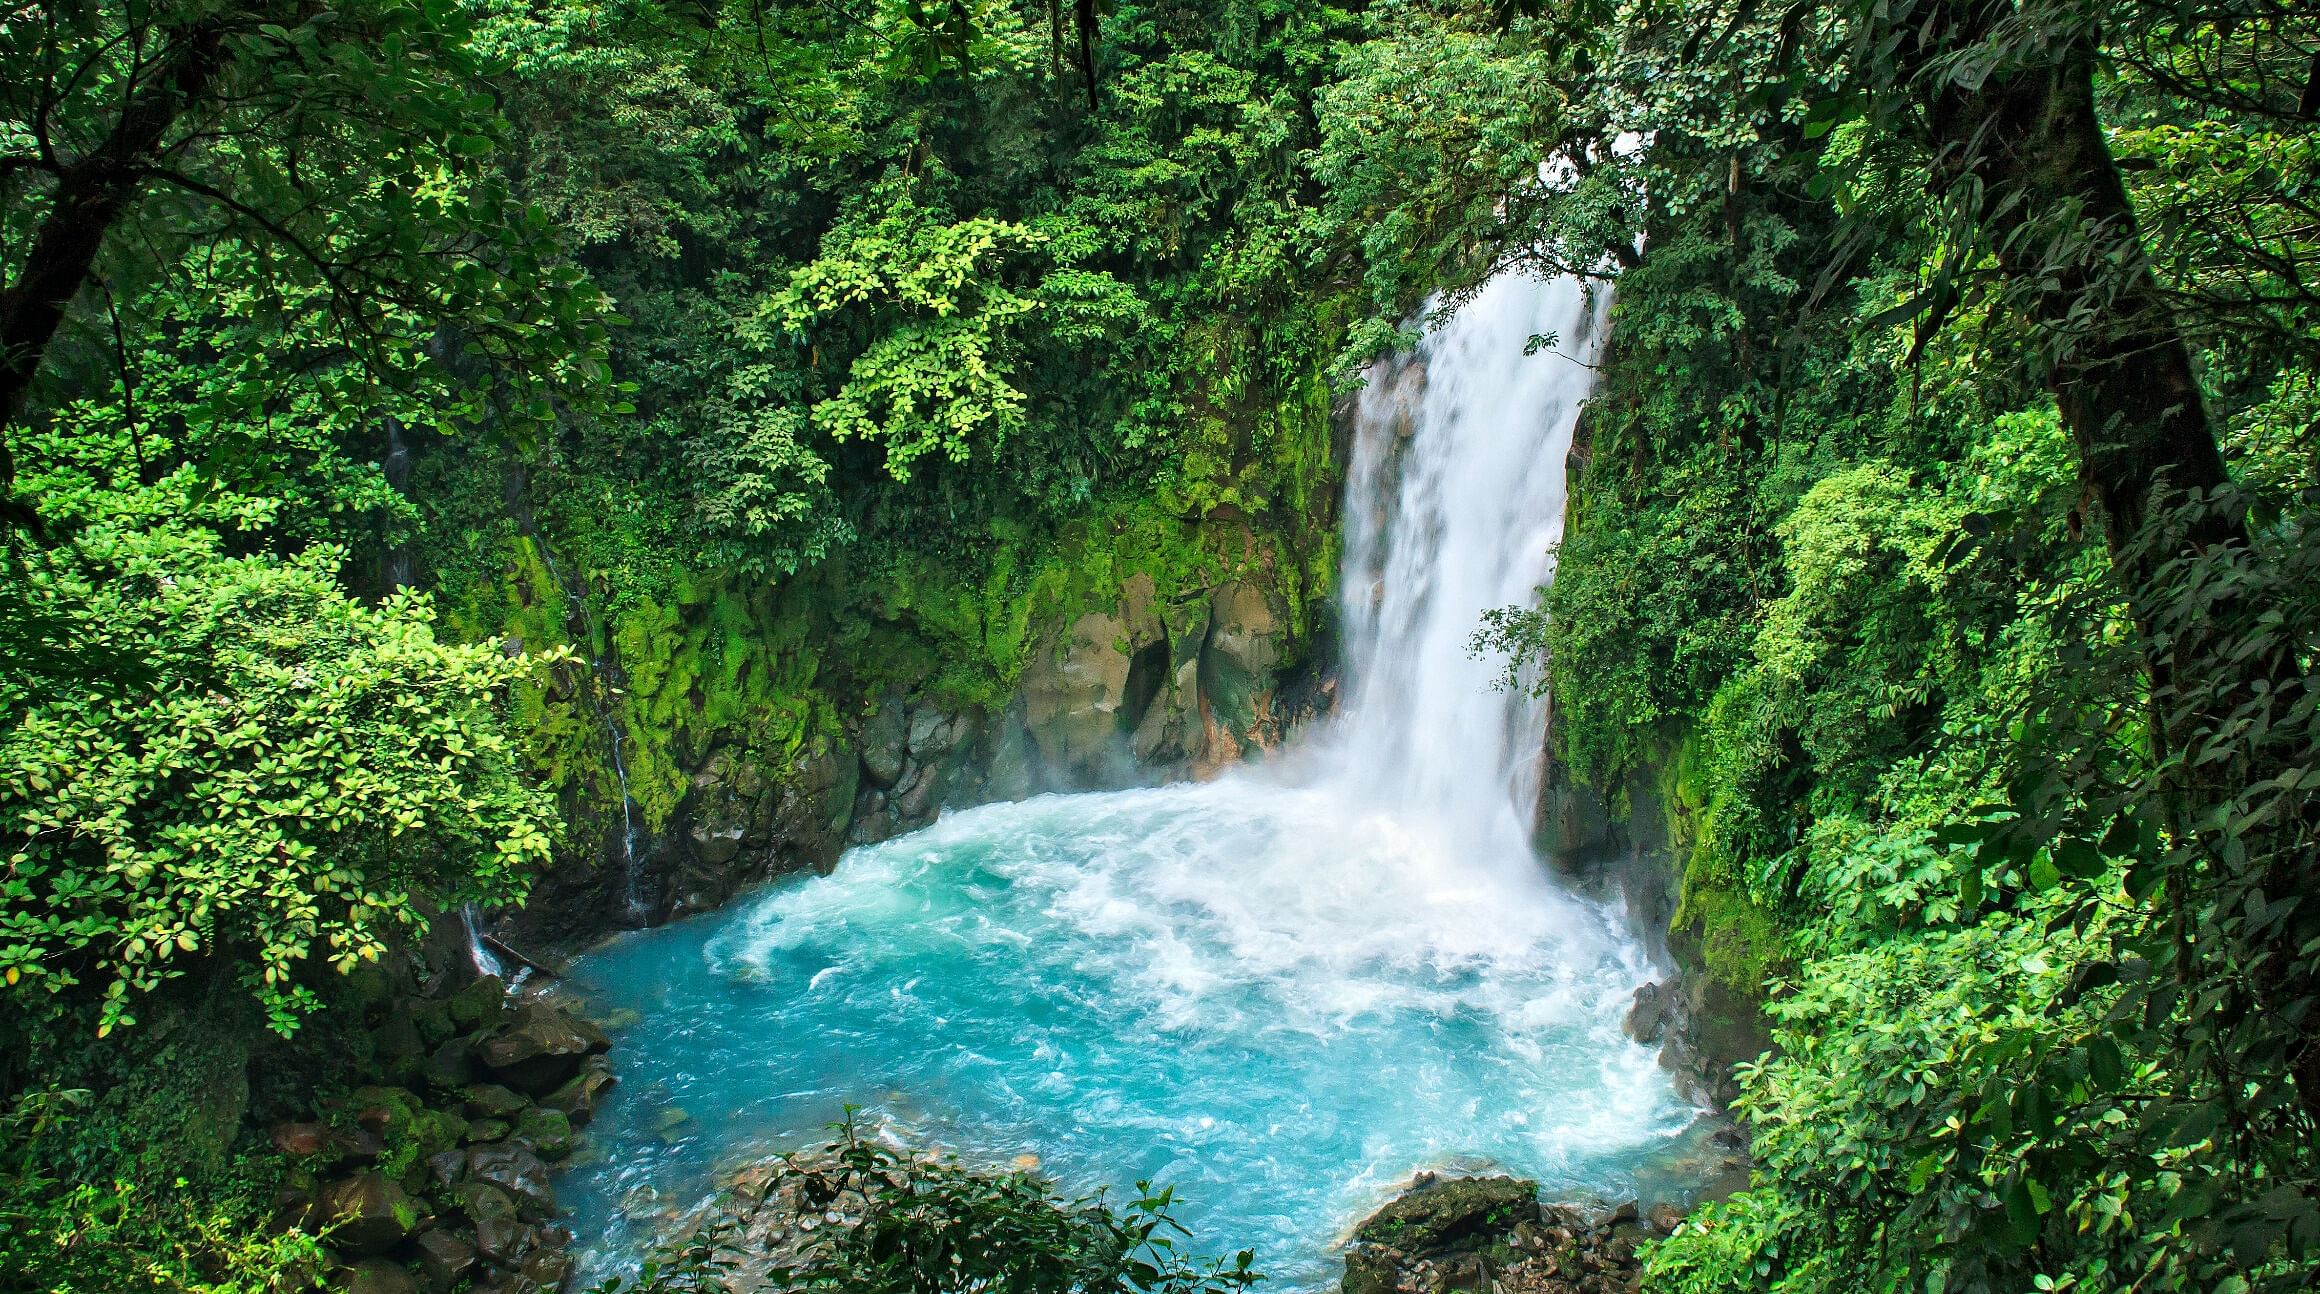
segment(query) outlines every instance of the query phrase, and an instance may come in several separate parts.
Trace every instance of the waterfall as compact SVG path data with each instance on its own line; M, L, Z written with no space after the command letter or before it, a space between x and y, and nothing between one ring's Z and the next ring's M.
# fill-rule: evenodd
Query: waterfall
M1529 830L1544 723L1536 700L1495 686L1504 668L1468 650L1485 610L1532 600L1559 535L1566 450L1605 323L1603 293L1510 277L1488 286L1408 361L1382 362L1363 401L1348 495L1344 592L1348 685L1342 713L1278 760L1238 767L1213 781L1031 799L948 813L928 829L847 852L834 873L590 952L571 971L593 1004L639 1012L617 1053L623 1086L592 1130L609 1152L558 1185L596 1249L583 1271L601 1277L644 1247L656 1218L636 1202L706 1197L731 1146L812 1144L850 1110L904 1144L949 1147L980 1163L1035 1158L1071 1192L1143 1177L1182 1189L1184 1221L1215 1251L1257 1248L1274 1290L1326 1291L1343 1272L1336 1240L1417 1171L1506 1172L1540 1179L1551 1197L1629 1197L1695 1117L1652 1052L1622 1035L1625 1008L1655 968L1615 907L1566 891L1533 854Z
M460 913L471 967L477 975L505 978L503 963L490 951L483 937L480 918L476 905L470 902L462 906Z
M623 822L619 843L622 853L624 907L629 920L643 924L649 912L641 890L641 854L636 806L623 753L627 735L604 696L606 690L619 687L620 677L616 664L599 655L590 659L591 677L581 689L607 738L610 763L615 774ZM581 637L588 631L584 586L567 581L556 566L545 540L535 534L533 543L552 582L566 594L569 622L579 625Z
M412 454L402 436L400 419L390 416L384 420L387 450L381 461L382 474L390 488L399 495L409 499L412 464ZM401 590L413 584L412 556L408 544L398 543L389 550L384 565L385 582L390 590Z
M1403 821L1428 824L1465 854L1524 855L1536 797L1544 719L1541 704L1522 689L1502 689L1503 662L1477 657L1469 646L1486 610L1530 601L1548 576L1563 517L1565 466L1573 430L1606 332L1609 290L1509 274L1498 277L1425 341L1415 363L1377 365L1361 399L1348 489L1341 600L1347 650L1347 704L1328 756L1333 775L1347 783L1357 802L1386 806Z

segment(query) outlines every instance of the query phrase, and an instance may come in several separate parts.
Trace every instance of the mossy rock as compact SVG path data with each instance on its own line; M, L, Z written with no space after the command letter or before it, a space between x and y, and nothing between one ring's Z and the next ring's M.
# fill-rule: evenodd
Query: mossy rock
M498 976L482 976L461 989L448 1000L448 1010L457 1027L470 1030L489 1029L499 1024L506 1009L506 985Z
M513 1118L531 1104L530 1098L499 1084L474 1084L463 1089L461 1095L473 1112L484 1117L502 1119Z
M453 1017L448 1002L440 999L421 999L406 1004L407 1015L428 1048L439 1047L458 1032L458 1026Z
M1355 1232L1357 1242L1386 1246L1416 1256L1429 1256L1458 1250L1487 1248L1520 1221L1538 1218L1537 1182L1495 1175L1477 1178L1438 1179L1412 1189L1371 1215Z
M559 1160L569 1156L574 1146L572 1126L567 1116L559 1111L535 1106L526 1108L516 1117L513 1133L514 1137L531 1145L544 1160Z

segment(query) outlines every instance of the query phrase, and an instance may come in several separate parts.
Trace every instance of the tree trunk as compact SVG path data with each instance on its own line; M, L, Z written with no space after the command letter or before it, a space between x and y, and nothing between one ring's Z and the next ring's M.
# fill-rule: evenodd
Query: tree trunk
M2249 544L2243 517L2217 506L2163 513L2171 491L2215 491L2230 479L2203 401L2191 354L2143 250L2140 229L2095 109L2092 36L2064 45L2045 65L2006 69L1969 88L1940 74L1941 62L1990 41L1999 8L1940 0L1931 20L1911 29L1903 42L1935 162L1935 189L1961 203L1993 247L2005 276L2028 297L2058 408L2076 443L2082 480L2102 506L2110 548L2138 626L2152 689L2151 733L2157 750L2183 761L2171 775L2174 825L2224 869L2203 881L2177 877L2225 906L2309 892L2308 862L2292 844L2244 874L2225 862L2234 844L2195 824L2207 806L2223 805L2310 754L2263 745L2251 718L2279 711L2307 685L2293 656L2240 657L2235 651L2266 610L2258 590L2223 584L2193 605L2181 598L2183 574L2165 570L2177 557ZM2238 951L2260 966L2251 976L2255 1009L2292 1021L2314 993L2313 965L2297 923ZM2305 1116L2320 1121L2320 1039L2309 1022L2297 1022L2285 1058ZM2290 841L2298 824L2283 822L2265 828ZM2211 963L2207 971L2227 983L2233 969Z
M2094 108L2092 48L2081 48L2053 67L1993 76L1976 90L1945 84L1926 105L1930 139L1939 152L1937 183L1950 192L1978 183L1978 220L2008 277L2032 290L2032 309L2050 346L2048 381L2079 451L2082 478L2104 508L2111 547L2118 553L2152 519L2154 500L2165 490L2216 489L2229 479L2204 407L2191 357L2145 257L2135 216ZM2242 528L2227 521L2191 537L2198 544L2246 539Z
M44 355L74 298L90 277L106 236L136 201L173 125L190 105L206 93L226 61L223 27L211 25L176 34L173 54L153 77L135 89L100 146L62 166L47 211L35 232L17 278L0 291L0 512L18 524L36 524L30 510L10 496L14 467L4 434L21 420Z

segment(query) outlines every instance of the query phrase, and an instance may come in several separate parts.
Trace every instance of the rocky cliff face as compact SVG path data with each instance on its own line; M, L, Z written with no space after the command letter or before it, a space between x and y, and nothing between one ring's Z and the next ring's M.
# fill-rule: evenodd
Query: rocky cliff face
M710 583L600 611L593 589L573 596L536 538L510 558L500 604L524 609L511 642L573 645L590 663L565 666L529 698L536 758L566 798L575 844L508 929L527 946L569 945L616 926L655 923L718 906L744 887L784 872L830 868L847 846L879 842L929 824L944 810L1035 794L1204 777L1275 747L1292 724L1332 703L1326 648L1334 547L1334 493L1316 516L1255 520L1226 505L1190 522L1148 508L1067 534L999 594L969 585L849 584L841 571L813 591L744 592ZM833 627L830 599L849 598L850 627Z
M998 706L957 705L929 689L887 688L846 732L780 778L720 754L692 775L690 790L648 864L654 918L665 918L716 907L745 885L788 871L829 868L846 846L875 843L929 824L944 810L1052 791L1095 789L1206 776L1277 745L1287 727L1325 702L1327 693L1305 688L1294 705L1281 699L1290 661L1311 668L1281 595L1247 579L1160 594L1149 572L1128 577L1114 603L1056 624L1036 639L1012 696Z
M1658 951L1677 968L1668 978L1640 989L1625 1023L1630 1038L1660 1047L1660 1064L1673 1074L1680 1094L1722 1108L1739 1094L1732 1065L1758 1057L1771 1044L1769 1029L1756 1000L1721 976L1695 920L1678 902L1692 829L1679 797L1666 795L1657 769L1635 770L1615 801L1572 778L1548 751L1535 829L1541 852L1577 882L1621 897L1634 929L1659 942Z

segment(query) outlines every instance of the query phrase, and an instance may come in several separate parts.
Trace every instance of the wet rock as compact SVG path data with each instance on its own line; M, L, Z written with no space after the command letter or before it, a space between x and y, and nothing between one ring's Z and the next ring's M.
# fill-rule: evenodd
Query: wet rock
M451 997L448 1004L451 1017L459 1027L471 1030L490 1028L499 1024L506 1007L506 985L499 977L487 975L477 978Z
M454 1037L444 1042L431 1053L421 1068L421 1079L431 1086L439 1088L458 1088L472 1082L476 1074L471 1040L466 1037Z
M1035 653L1025 668L1019 687L1025 726L1043 767L1075 785L1095 785L1106 781L1123 752L1120 712L1130 671L1129 627L1121 618L1094 611L1080 617Z
M1041 779L1036 748L1025 723L1022 704L1019 697L1000 715L981 782L981 793L984 798L1003 801L1026 798L1039 788Z
M1360 1224L1347 1254L1343 1294L1402 1294L1413 1291L1466 1291L1481 1294L1631 1294L1641 1276L1634 1246L1643 1235L1632 1204L1614 1210L1595 1206L1537 1204L1533 1183L1503 1177L1439 1180L1423 1174L1410 1190Z
M891 691L881 702L879 710L864 723L860 736L861 745L860 758L864 776L875 788L886 789L894 787L900 778L909 755L907 711L901 696Z
M535 1250L525 1259L520 1275L543 1291L561 1290L571 1276L575 1265L570 1255L560 1248L542 1247Z
M528 1003L486 1037L476 1048L477 1060L503 1084L523 1092L537 1094L552 1092L575 1077L586 1058L609 1049L609 1040L601 1030L546 1003Z
M467 1173L475 1181L497 1187L514 1200L522 1213L531 1218L551 1218L558 1209L546 1166L538 1156L522 1146L504 1142L499 1144L470 1147L467 1153Z
M557 1110L536 1106L525 1109L515 1120L513 1136L534 1149L541 1158L552 1161L569 1157L574 1147L574 1136L568 1116Z
M319 1198L315 1214L326 1226L334 1224L329 1243L346 1253L363 1256L379 1254L397 1245L417 1228L423 1215L420 1206L399 1184L378 1171L364 1171L328 1184Z
M1209 769L1240 758L1250 745L1266 746L1278 739L1278 724L1272 708L1275 672L1285 655L1284 619L1263 589L1245 581L1220 586L1211 599L1211 625L1199 658L1199 687L1205 724L1202 764Z
M849 750L823 750L801 760L777 792L772 825L789 865L827 872L841 854L855 795L862 776L860 761Z
M697 822L690 828L690 835L699 858L702 862L711 866L720 867L731 863L741 852L746 829L744 824L731 822Z
M466 1152L458 1149L448 1149L432 1155L425 1161L431 1176L439 1187L448 1188L453 1186L465 1176L466 1164Z
M415 1022L407 1012L398 1011L389 1015L371 1034L375 1053L390 1062L399 1059L416 1059L426 1052L428 1045Z
M911 711L908 726L907 747L912 759L922 764L933 762L948 754L958 742L960 721L931 705L922 703Z
M379 1258L371 1258L358 1263L351 1269L344 1287L347 1294L419 1294L417 1282L402 1264Z
M482 1258L499 1266L512 1268L518 1265L534 1243L534 1228L521 1217L519 1207L507 1192L487 1182L469 1181L458 1190L459 1207L473 1225L476 1251Z
M507 1087L495 1084L476 1084L463 1089L461 1094L470 1116L505 1119L515 1116L532 1104L529 1099Z
M420 1272L431 1294L448 1294L475 1271L478 1257L472 1236L460 1232L437 1228L422 1232L414 1242Z
M585 1059L578 1075L542 1099L540 1103L543 1107L563 1113L574 1128L585 1127L592 1119L597 1106L616 1081L607 1062L600 1056Z
M325 1122L277 1122L267 1133L267 1139L274 1142L274 1148L295 1159L328 1153L339 1154L339 1133Z
M1671 993L1658 983L1648 983L1635 990L1633 1002L1623 1022L1623 1031L1631 1040L1644 1044L1658 1043L1665 1031Z
M1739 1095L1734 1068L1736 1062L1754 1060L1771 1047L1770 1031L1759 1002L1708 974L1686 973L1658 986L1666 1008L1659 1065L1670 1072L1679 1095L1723 1109Z
M437 1047L449 1040L458 1030L452 1019L447 1001L439 998L422 998L415 1000L407 1000L400 1009L406 1011L427 1047Z
M1368 1217L1354 1232L1354 1239L1417 1253L1438 1253L1474 1237L1512 1231L1516 1222L1538 1218L1539 1183L1512 1177L1450 1177L1423 1182Z

